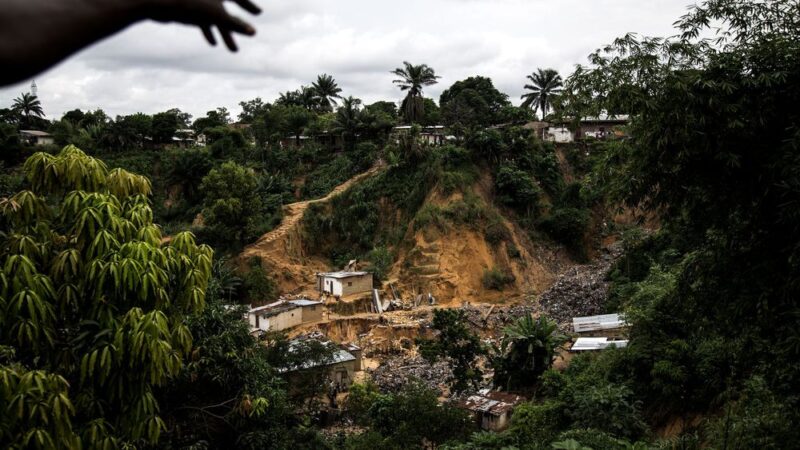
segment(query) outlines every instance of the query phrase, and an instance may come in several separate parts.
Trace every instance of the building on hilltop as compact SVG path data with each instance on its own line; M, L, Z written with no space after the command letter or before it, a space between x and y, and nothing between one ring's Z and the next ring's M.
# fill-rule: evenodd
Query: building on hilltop
M51 134L43 131L33 130L22 130L19 132L21 140L29 145L40 146L52 145L55 143L54 138Z
M373 276L370 272L356 271L338 271L340 272L317 273L317 290L321 293L338 297L342 297L359 294L368 293L373 289Z
M299 300L285 301L280 301L264 306L250 309L247 316L252 330L254 332L283 331L304 324L321 321L323 317L323 307L321 302L304 299Z

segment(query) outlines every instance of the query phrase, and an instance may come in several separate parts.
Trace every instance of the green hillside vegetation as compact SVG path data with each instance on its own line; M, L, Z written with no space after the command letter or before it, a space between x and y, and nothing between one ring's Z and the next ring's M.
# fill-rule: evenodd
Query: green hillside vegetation
M677 36L667 39L626 35L594 54L565 79L546 69L531 74L524 108L517 108L483 76L459 81L443 92L438 106L422 92L439 80L431 66L406 63L394 71L403 102L366 104L345 97L328 74L267 104L260 99L242 102L241 127L232 127L228 111L220 107L195 120L179 110L108 118L102 111L72 111L52 124L36 113L35 98L19 98L28 108L0 110L0 406L0 447L14 449L135 448L416 449L795 449L800 438L800 348L798 271L800 182L800 39L795 0L709 0L679 19ZM624 312L630 324L628 347L572 357L566 368L553 369L553 357L565 338L548 317L519 316L488 346L460 309L434 310L429 337L415 341L426 361L448 361L454 376L444 381L453 392L474 390L484 370L493 370L495 385L528 394L531 400L516 408L508 431L479 433L466 414L420 383L410 383L396 393L382 393L371 383L355 384L345 406L346 418L359 427L349 433L322 433L320 396L328 391L324 373L312 370L290 389L281 369L307 361L331 361L330 347L308 344L291 352L284 334L254 340L237 304L277 295L275 284L258 261L246 261L249 272L237 273L227 258L280 224L283 204L323 197L338 185L380 161L387 167L327 202L311 204L301 224L305 247L339 267L354 257L365 260L382 280L402 253L409 231L475 230L491 244L511 243L509 222L538 243L565 248L576 261L588 261L602 236L618 232L625 254L612 266L606 312ZM537 111L553 120L622 112L632 117L624 138L554 146L520 126ZM616 228L608 218L619 209L644 212L661 223L657 232ZM35 149L18 140L17 129L33 125L51 130L57 145ZM421 127L441 120L451 127L455 138L440 147L423 143ZM178 148L172 138L188 127L208 137L207 147ZM485 288L500 290L514 279L501 267L489 267L482 276ZM393 125L413 123L410 134L390 139ZM726 29L720 40L704 40L714 24ZM341 139L340 148L328 143L332 135Z

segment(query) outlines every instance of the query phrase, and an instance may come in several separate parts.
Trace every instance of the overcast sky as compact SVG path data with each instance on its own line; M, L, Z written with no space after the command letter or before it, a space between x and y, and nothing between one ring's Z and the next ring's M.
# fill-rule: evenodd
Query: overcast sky
M321 72L333 75L344 92L367 101L398 100L402 94L393 86L390 71L406 60L415 64L427 63L442 77L439 84L425 90L425 95L438 100L439 93L454 82L472 75L488 76L517 104L527 75L539 67L554 67L566 76L595 49L630 31L658 37L675 34L671 24L683 14L692 0L412 0L391 4L383 0L255 0L265 11L253 20L258 32L256 37L239 39L240 52L236 54L208 46L197 29L179 25L140 24L90 48L35 79L47 118L58 118L67 110L103 108L109 115L158 112L177 107L197 117L221 105L238 114L240 101L259 97L270 102L280 93L312 82ZM30 81L0 90L0 107L9 106L13 98L29 90ZM228 4L229 11L244 15L233 3Z

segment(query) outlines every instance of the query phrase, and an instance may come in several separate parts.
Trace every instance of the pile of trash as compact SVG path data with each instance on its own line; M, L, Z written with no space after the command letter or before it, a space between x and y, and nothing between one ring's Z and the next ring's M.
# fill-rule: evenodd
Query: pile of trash
M379 388L381 392L397 393L406 385L413 381L419 381L429 388L436 391L440 395L444 395L446 388L446 383L452 376L452 371L446 361L439 361L431 365L420 356L410 357L398 356L384 360L378 368L367 370L372 380Z
M539 301L543 314L557 321L561 329L566 331L571 330L571 322L574 317L579 317L597 315L604 313L604 305L608 297L609 283L605 278L613 263L621 254L615 247L607 252L593 264L574 267L561 275L554 285L540 296Z

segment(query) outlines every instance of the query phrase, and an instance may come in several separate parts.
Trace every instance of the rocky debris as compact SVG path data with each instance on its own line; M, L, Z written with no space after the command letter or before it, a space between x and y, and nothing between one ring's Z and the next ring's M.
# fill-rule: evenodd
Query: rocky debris
M562 331L571 331L571 322L574 317L590 316L605 313L603 306L608 297L609 283L606 279L607 274L614 262L621 254L621 248L616 245L608 249L592 264L573 267L559 277L554 285L539 297L540 306L543 314L557 321Z
M431 365L420 356L408 357L399 356L384 360L378 368L367 370L372 380L379 388L381 392L397 393L410 382L417 380L442 395L447 391L446 383L452 376L452 371L446 361L439 361Z

